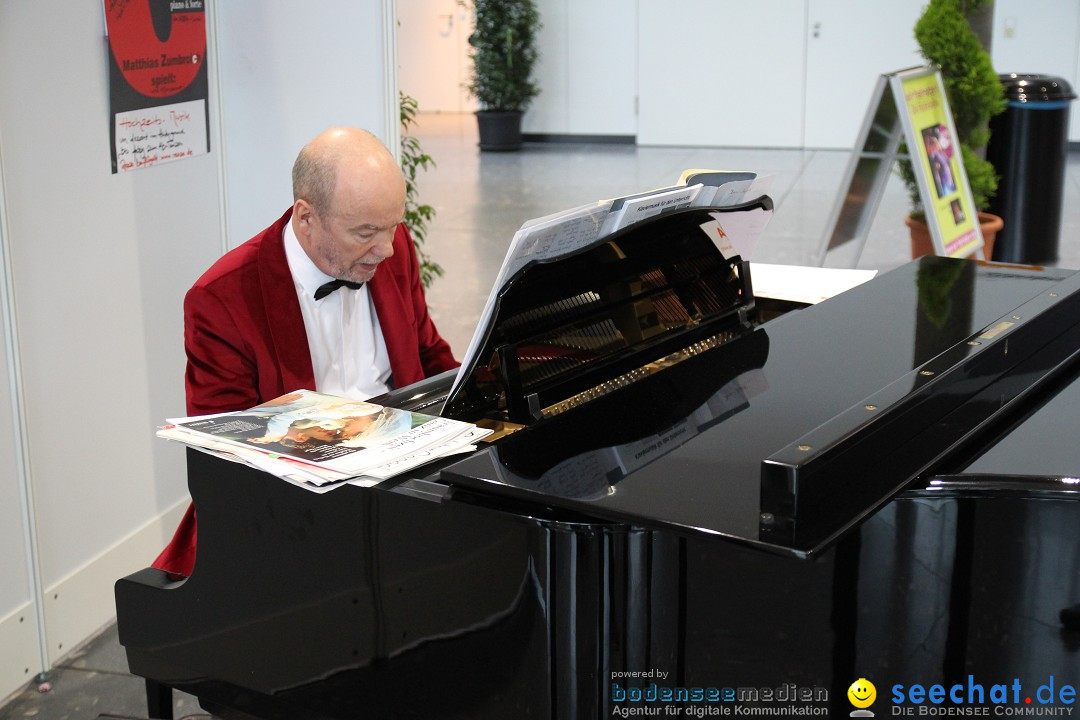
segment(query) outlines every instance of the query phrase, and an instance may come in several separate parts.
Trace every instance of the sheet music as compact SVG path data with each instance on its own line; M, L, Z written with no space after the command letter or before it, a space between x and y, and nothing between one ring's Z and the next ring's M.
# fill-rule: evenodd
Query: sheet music
M726 260L738 255L746 261L751 258L758 240L773 216L773 211L760 208L755 208L744 212L710 213L713 220L702 224L701 228L713 241Z
M516 234L512 243L513 255L508 263L504 262L505 279L511 277L530 261L561 257L587 246L598 239L601 226L610 213L610 205L602 203L572 210L523 227Z
M632 224L663 213L692 206L704 186L697 184L689 187L681 186L656 191L638 196L617 199L612 202L611 211L607 216L601 229L599 236L604 237Z
M767 194L771 186L774 176L768 175L754 178L728 181L721 185L712 186L707 183L692 206L697 207L728 207L752 200Z
M585 247L599 238L600 229L611 208L611 201L602 201L525 222L515 234L511 241L478 323L450 392L451 398L467 377L467 373L486 338L498 296L511 278L530 261L549 259L563 256Z
M813 304L835 296L871 279L876 276L877 270L805 267L755 263L751 263L751 269L755 296Z
M526 221L512 238L448 397L454 397L475 364L479 352L490 330L497 299L511 279L531 261L560 258L581 250L601 240L609 234L664 212L695 206L729 206L761 196L771 183L772 176L758 177L752 173L717 171L688 171L683 174L683 180L691 173L700 173L703 181L710 184L680 185L589 204ZM765 223L755 223L759 235ZM757 238L755 234L748 244L752 246ZM727 213L724 222L733 222ZM702 195L709 201L702 203Z

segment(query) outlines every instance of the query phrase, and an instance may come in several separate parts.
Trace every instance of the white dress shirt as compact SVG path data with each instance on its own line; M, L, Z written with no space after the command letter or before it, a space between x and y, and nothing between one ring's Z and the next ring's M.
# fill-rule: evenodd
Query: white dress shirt
M318 269L300 245L290 222L286 224L283 234L286 255L302 313L312 361L317 391L348 398L362 400L384 393L390 389L391 369L383 335L367 284L357 290L341 287L317 302L313 294L321 285L334 279Z

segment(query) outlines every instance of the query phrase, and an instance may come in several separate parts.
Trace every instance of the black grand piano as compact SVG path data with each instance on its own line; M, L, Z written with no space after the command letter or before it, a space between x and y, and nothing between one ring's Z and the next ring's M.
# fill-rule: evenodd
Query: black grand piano
M472 454L430 465L374 488L343 487L321 496L252 469L188 450L189 486L200 519L198 557L192 577L177 582L153 568L135 572L115 585L119 633L132 672L147 679L151 717L169 718L172 688L195 694L205 709L226 719L351 720L358 718L601 718L632 715L849 714L848 688L859 678L876 685L875 715L918 714L920 707L1068 708L1068 689L1080 684L1080 636L1074 620L1080 594L1080 274L928 256L815 306L754 298L749 264L723 255L700 229L716 211L697 209L659 216L557 261L530 263L506 285L466 381L448 398L451 375L392 392L382 403L496 426L498 438Z

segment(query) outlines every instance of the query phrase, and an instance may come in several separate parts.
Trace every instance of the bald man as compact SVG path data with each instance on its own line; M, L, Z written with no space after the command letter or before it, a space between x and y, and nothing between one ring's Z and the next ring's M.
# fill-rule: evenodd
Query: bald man
M312 389L360 401L458 366L428 314L412 238L402 222L406 194L404 177L392 154L371 133L353 128L334 128L321 133L301 150L292 169L294 204L273 225L219 259L190 289L184 301L187 412L196 415L248 409L295 389ZM181 526L153 566L180 575L190 575L195 559L195 521L190 506Z

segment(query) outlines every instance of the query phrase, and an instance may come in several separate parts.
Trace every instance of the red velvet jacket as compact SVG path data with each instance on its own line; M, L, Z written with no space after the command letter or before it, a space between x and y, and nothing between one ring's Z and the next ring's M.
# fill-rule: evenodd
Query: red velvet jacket
M290 209L275 223L255 237L221 257L190 289L184 300L187 414L196 415L242 410L296 389L317 389L302 316L285 253L282 232L292 213ZM429 317L412 238L403 224L395 231L393 256L382 262L368 285L386 344L394 387L402 387L459 365ZM152 566L182 575L190 575L195 559L196 532L193 507L189 507L173 539Z

